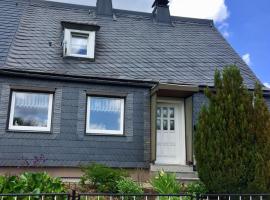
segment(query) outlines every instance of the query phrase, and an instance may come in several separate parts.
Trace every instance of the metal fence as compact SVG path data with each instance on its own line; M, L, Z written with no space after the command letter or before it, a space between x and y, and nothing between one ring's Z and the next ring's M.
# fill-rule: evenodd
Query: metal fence
M72 194L66 193L41 193L37 194L0 194L0 200L72 200ZM75 200L74 198L73 200Z
M204 194L202 195L197 195L197 200L270 200L270 194Z
M78 200L195 200L195 196L194 195L186 194L140 194L142 195L136 194L113 194L95 193L80 193L82 194L78 194Z
M270 200L270 194L200 194L196 195L190 194L119 194L97 193L78 193L74 190L70 193L51 193L29 194L0 194L0 200Z

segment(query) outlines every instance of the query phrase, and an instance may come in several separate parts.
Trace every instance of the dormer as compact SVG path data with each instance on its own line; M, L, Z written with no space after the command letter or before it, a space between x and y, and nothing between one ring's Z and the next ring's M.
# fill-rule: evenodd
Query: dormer
M82 58L95 59L95 44L96 32L101 28L95 23L91 23L62 21L61 23L64 30L63 49L63 56L66 57L73 57Z

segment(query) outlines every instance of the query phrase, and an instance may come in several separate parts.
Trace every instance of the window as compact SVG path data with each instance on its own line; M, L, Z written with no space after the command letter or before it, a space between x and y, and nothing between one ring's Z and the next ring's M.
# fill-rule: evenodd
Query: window
M76 54L79 55L87 55L87 49L88 39L89 35L83 34L76 34L72 33L71 36L71 54L76 55Z
M19 92L13 91L12 94L10 113L9 124L9 129L12 130L35 131L50 131L51 126L52 104L53 98L53 94L44 93L24 92Z
M95 38L95 31L85 31L69 29L65 29L64 40L64 56L82 57L85 58L94 58Z
M116 134L123 135L124 117L124 99L122 98L97 97L88 97L87 104L87 116L86 131L87 133L100 134Z

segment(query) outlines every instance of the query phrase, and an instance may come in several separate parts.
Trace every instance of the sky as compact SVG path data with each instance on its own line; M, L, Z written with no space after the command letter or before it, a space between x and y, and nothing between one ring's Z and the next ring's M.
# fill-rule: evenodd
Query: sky
M270 88L270 0L192 0L170 0L170 6L171 14L175 16L192 17L198 18L213 19L216 26L231 45L242 58L246 62L261 81L263 83ZM147 12L151 12L152 10L151 6L154 0L113 0L113 7L121 9L140 11ZM55 1L78 4L94 6L97 0L52 0Z

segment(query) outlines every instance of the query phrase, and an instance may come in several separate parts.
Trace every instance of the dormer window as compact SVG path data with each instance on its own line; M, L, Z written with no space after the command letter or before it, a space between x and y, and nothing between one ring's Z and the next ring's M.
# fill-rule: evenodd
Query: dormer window
M85 34L71 33L71 50L71 54L74 55L86 56L88 54L89 50L89 35L87 34Z
M64 42L64 56L81 57L94 59L95 41L95 32L93 31L85 31L69 29L65 29Z
M85 58L94 59L95 57L95 44L96 32L100 27L95 24L86 24L71 22L61 22L64 27L64 34L63 49L63 53L64 57L74 57Z

